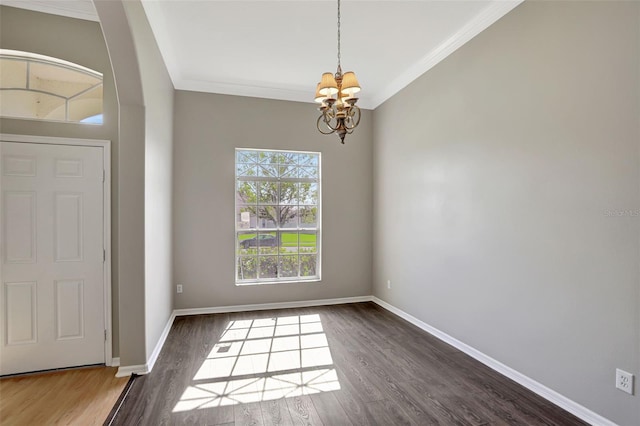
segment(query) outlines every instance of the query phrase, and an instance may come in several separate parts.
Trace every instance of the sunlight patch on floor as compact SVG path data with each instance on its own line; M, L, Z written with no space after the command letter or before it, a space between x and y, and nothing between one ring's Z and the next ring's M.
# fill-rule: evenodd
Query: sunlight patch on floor
M173 411L177 412L254 402L339 390L340 386L328 343L319 315L302 315L253 320L231 321L194 376L192 384L186 388Z

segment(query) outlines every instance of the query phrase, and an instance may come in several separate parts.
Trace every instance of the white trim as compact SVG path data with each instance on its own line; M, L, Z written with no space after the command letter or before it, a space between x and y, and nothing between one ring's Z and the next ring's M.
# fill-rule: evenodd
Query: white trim
M176 78L174 85L176 90L190 91L210 93L234 96L251 97L265 99L280 100L292 102L299 102L317 106L312 97L308 88L272 87L261 86L243 82L217 82L194 80L180 78ZM362 109L374 109L377 105L373 102L371 97L365 94L359 99L358 106Z
M501 374L513 380L528 389L581 419L595 426L616 426L616 424L572 400L502 363L430 325L418 319L396 307L372 295L371 299L374 303L402 318L441 340L451 345Z
M240 183L255 182L257 186L260 182L271 183L275 182L306 183L317 185L317 201L315 205L317 209L316 223L314 227L296 227L292 228L270 227L259 227L257 216L254 228L238 228L238 217L234 218L234 235L235 245L234 274L236 286L250 286L270 284L299 283L314 283L322 281L322 168L322 153L315 151L305 151L236 147L234 155L235 171L234 187L235 197L235 208L236 216L239 209L239 187ZM257 278L240 279L238 271L241 259L251 257L241 253L239 234L254 234L257 244L261 233L270 232L276 234L276 240L281 242L281 233L295 233L299 235L308 231L316 234L316 275L304 277L300 276L267 278L260 278L260 257L274 257L257 250L257 255L253 255L257 264ZM317 178L312 178L286 177L287 178L273 177L238 176L238 153L253 154L264 153L265 155L277 153L301 155L317 156ZM298 209L313 207L313 204L309 205L298 204ZM263 204L257 199L257 209L270 203ZM282 252L278 250L276 262L279 263ZM299 256L298 261L298 275L300 272L301 264ZM277 200L277 207L281 206ZM305 253L298 251L300 255ZM312 167L307 164L306 168ZM256 164L260 163L256 159Z
M104 346L104 363L113 362L112 355L112 306L111 257L111 141L98 139L85 139L27 135L6 134L0 133L0 141L5 142L12 142L59 145L78 146L85 146L98 147L103 149L103 168L104 172L103 193L103 247L106 255L103 263L104 315L104 328L106 331L106 338Z
M151 371L146 363L142 365L122 366L119 367L115 377L126 377L132 374L142 375L147 374Z
M432 50L425 56L388 84L370 96L363 95L359 103L363 109L374 109L391 97L477 35L483 31L522 2L524 0L510 0L506 1L495 1L448 39ZM173 52L163 55L176 90L196 91L232 95L301 102L314 104L309 93L313 88L301 88L267 87L261 86L260 82L230 81L222 82L202 81L183 78ZM100 21L91 1L87 2L91 4L91 8L71 7L65 2L34 0L28 2L12 0L4 0L3 4L16 7L94 21ZM153 2L144 2L143 5L146 13L154 16L156 22L162 19L161 11L157 10ZM161 43L166 46L171 44Z
M0 48L0 56L4 56L17 60L35 62L43 62L54 66L70 68L76 71L82 72L96 78L103 79L104 75L98 71L89 68L66 60L36 53L17 50ZM68 99L79 95L77 94ZM15 117L6 117L10 119ZM95 86L89 88L93 89ZM80 94L84 92L85 88Z
M216 93L226 95L261 98L268 99L281 100L314 104L313 97L309 95L309 90L286 87L269 87L243 82L235 82L231 81L223 82L217 82L187 79L179 77L175 79L174 85L176 90Z
M116 377L124 377L134 374L142 375L150 373L155 364L176 317L192 315L220 313L241 312L304 307L366 302L372 301L372 296L360 296L354 297L327 299L260 304L242 305L203 308L181 309L174 310L170 316L160 337L153 351L146 364L141 365L123 366L119 367Z
M525 0L510 0L508 1L494 1L448 39L429 52L421 59L415 63L384 87L372 95L372 108L376 108L447 57L490 26Z
M523 0L498 0L491 3L450 37L437 46L382 88L371 94L363 94L359 102L362 109L374 109L422 75L519 5ZM314 104L310 96L310 88L298 87L265 87L262 82L240 81L206 81L184 78L176 61L171 60L176 56L170 54L165 57L166 63L172 77L176 90L193 91L291 101ZM152 8L145 3L145 11ZM159 11L152 13L160 15Z
M613 422L551 389L445 333L429 325L396 307L374 296L359 296L355 297L258 304L224 306L218 307L182 309L177 309L173 311L153 352L147 363L143 365L121 366L115 377L123 377L133 374L148 374L153 367L166 340L172 325L176 317L192 315L255 311L277 309L295 308L367 302L371 301L463 352L549 401L593 425L602 426L618 426Z
M120 365L120 358L118 357L113 357L112 359L111 357L111 362L107 364L107 366L114 367L119 367Z
M147 361L148 371L150 372L154 366L160 353L163 346L168 336L176 316L175 311L173 311L170 316L163 330L153 351L151 355Z
M39 136L28 135L6 134L0 133L0 139L5 142L16 142L33 143L78 146L94 146L101 147L110 146L110 140L94 139L67 138L63 137Z
M372 301L372 296L359 296L355 297L339 298L286 302L281 302L260 304L238 305L202 308L181 309L173 310L176 317L181 316L205 314L240 312L267 310L278 309L295 308L342 304L366 302Z
M104 175L103 188L103 227L103 249L105 254L104 261L104 279L105 285L104 289L105 307L104 318L107 337L105 344L105 360L112 359L113 337L112 298L112 284L111 270L112 266L111 239L112 234L111 231L111 146L110 141L102 141L103 145L103 171Z

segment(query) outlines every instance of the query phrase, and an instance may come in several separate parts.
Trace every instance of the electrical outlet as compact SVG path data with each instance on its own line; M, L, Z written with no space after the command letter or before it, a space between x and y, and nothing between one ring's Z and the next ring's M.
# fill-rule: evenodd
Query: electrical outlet
M387 288L390 289L391 289L391 280L388 280L387 283Z
M177 293L183 293L183 286L179 284L177 286Z
M633 384L634 378L633 374L627 372L620 369L616 369L616 388L621 390L633 396Z

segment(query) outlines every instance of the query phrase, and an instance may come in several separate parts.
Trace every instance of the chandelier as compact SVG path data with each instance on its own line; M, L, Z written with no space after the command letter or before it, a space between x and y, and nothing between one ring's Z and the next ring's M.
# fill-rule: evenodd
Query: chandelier
M359 107L355 105L359 99L353 96L361 90L354 72L350 71L343 74L341 67L340 38L340 0L337 0L337 70L334 76L331 72L324 72L320 81L317 85L315 97L315 101L321 104L318 109L322 112L317 121L317 128L323 134L337 133L343 145L346 134L351 134L359 124L361 115Z

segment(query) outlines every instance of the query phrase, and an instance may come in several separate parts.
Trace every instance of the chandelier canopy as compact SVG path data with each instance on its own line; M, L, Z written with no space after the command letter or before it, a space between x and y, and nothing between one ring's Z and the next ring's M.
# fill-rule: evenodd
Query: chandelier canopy
M337 133L343 145L346 134L351 134L358 125L361 117L360 109L356 104L358 99L355 95L361 88L354 72L350 71L343 74L341 66L340 37L340 0L337 0L337 70L335 75L329 72L323 72L321 80L317 85L315 97L315 101L321 104L319 108L321 113L317 121L317 128L323 134Z

